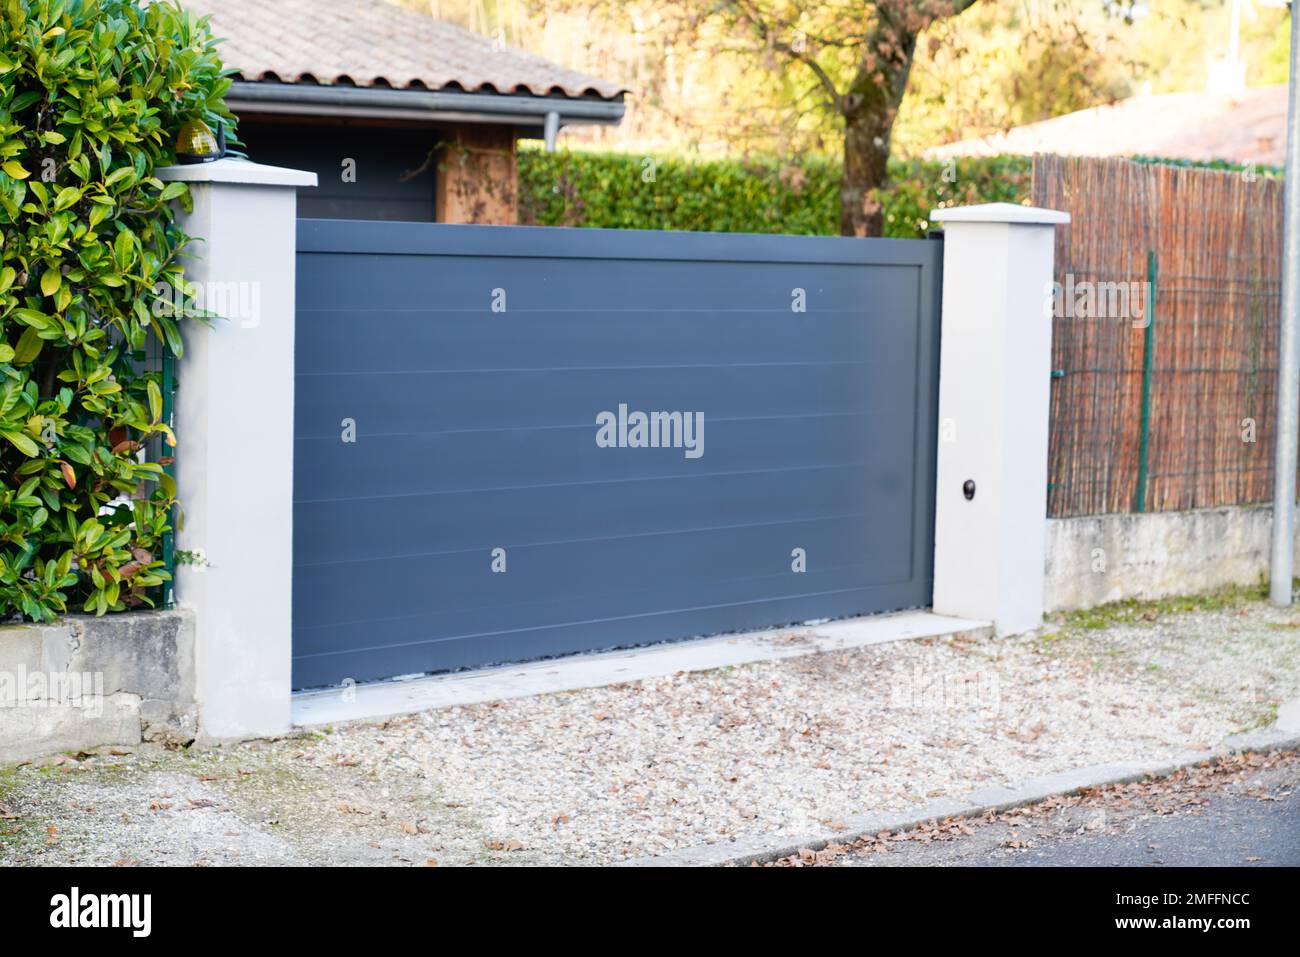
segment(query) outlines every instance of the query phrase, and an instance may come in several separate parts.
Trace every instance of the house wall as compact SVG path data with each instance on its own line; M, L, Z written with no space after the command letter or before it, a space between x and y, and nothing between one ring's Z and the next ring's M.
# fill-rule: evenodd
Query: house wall
M245 120L238 129L250 159L259 163L316 172L319 186L299 192L298 215L305 218L353 219L433 222L435 211L435 176L433 154L439 134L430 128L402 128Z
M251 161L317 173L319 186L299 192L298 216L308 218L495 224L514 224L518 222L516 132L511 126L471 124L443 129L294 121L260 118L243 120L238 131Z

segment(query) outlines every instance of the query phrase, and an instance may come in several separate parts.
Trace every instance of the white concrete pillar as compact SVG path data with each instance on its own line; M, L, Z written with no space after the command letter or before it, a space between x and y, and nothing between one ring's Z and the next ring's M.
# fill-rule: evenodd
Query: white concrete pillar
M944 242L933 609L936 613L992 621L999 635L1022 633L1039 626L1044 611L1047 469L1051 334L1050 308L1055 225L1070 222L1067 213L1003 203L935 210L930 219L944 224Z
M202 557L199 563L177 565L176 599L196 613L196 688L201 740L218 740L273 734L290 728L292 509L296 215L296 188L315 185L316 174L226 159L206 164L170 167L157 172L160 179L190 183L193 212L179 215L181 229L196 238L187 251L186 276L203 294L202 306L223 316L207 327L193 320L182 323L186 351L178 367L175 424L177 439L175 473L184 520L176 535L176 548Z

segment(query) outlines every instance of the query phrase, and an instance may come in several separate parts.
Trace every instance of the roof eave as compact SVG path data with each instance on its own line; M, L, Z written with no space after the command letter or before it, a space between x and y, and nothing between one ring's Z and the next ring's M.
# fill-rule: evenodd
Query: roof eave
M556 113L563 126L586 124L616 125L626 112L622 92L614 99L559 96L531 96L408 89L260 82L235 80L225 100L235 114L303 114L409 120L541 125L549 113Z

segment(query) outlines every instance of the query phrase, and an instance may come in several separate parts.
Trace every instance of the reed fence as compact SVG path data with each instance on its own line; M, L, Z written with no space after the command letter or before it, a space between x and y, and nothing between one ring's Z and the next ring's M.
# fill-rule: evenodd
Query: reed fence
M1033 204L1071 212L1072 224L1058 228L1053 317L1053 375L1049 449L1049 515L1064 516L1136 511L1163 511L1262 502L1271 498L1275 391L1282 260L1282 182L1256 173L1156 165L1123 160L1038 155L1033 161Z

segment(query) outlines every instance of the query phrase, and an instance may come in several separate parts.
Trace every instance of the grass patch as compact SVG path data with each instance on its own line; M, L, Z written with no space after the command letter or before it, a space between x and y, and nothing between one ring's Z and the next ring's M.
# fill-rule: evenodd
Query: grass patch
M24 815L17 799L20 788L17 766L0 768L0 805L19 815L14 819L0 819L0 853L11 854L21 854L39 846L38 828L28 815Z
M1099 606L1090 609L1058 613L1053 618L1064 630L1100 630L1119 625L1139 625L1154 622L1165 616L1197 612L1212 612L1236 609L1266 600L1268 596L1268 584L1262 581L1248 586L1232 586L1196 595L1176 596L1155 600L1130 599ZM1063 637L1062 632L1055 632L1049 637L1053 640Z
M1274 704L1269 704L1259 713L1236 730L1237 734L1245 733L1269 727L1277 721L1278 705Z
M10 767L0 767L0 803L9 804L18 788L18 769L15 765Z

